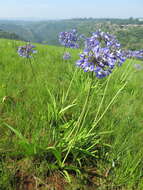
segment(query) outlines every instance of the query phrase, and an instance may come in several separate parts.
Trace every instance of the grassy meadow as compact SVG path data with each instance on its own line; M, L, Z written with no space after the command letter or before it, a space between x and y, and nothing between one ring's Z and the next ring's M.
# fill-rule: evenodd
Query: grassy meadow
M128 60L120 67L116 68L110 76L103 79L98 79L80 69L75 66L75 62L79 58L78 54L80 50L66 50L60 47L36 44L37 53L30 59L19 57L17 53L17 47L25 43L18 41L1 39L0 42L0 190L80 190L133 190L143 190L143 81L143 70L135 69L134 64L143 64L143 61L133 60ZM62 60L63 51L69 51L72 56L70 60Z

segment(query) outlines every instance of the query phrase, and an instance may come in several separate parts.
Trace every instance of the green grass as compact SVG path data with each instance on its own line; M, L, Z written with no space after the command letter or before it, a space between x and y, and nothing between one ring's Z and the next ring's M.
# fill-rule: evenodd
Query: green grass
M139 61L135 60L127 60L123 66L115 69L111 76L105 79L100 79L92 78L89 73L85 73L80 69L75 67L75 62L78 58L78 51L74 50L69 50L73 58L69 61L62 61L63 48L36 44L38 52L30 61L18 56L15 49L24 42L6 40L0 39L0 190L15 190L17 172L19 171L28 175L34 175L38 184L42 182L46 184L46 178L53 175L57 172L70 184L69 188L75 190L78 188L88 189L114 189L119 187L122 189L133 189L142 190L143 188L143 119L143 106L142 102L143 98L143 86L142 82L143 78L143 71L134 70L133 63L143 64Z

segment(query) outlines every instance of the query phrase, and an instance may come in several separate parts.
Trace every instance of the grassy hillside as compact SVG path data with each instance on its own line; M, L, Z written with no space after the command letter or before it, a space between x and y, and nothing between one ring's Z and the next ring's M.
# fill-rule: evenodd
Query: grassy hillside
M68 50L72 55L71 60L65 61L62 59L64 48L53 46L35 44L38 51L31 60L17 56L17 47L24 43L23 42L1 39L0 42L0 156L0 190L33 190L34 188L47 190L51 190L53 186L57 190L75 190L79 189L92 190L117 189L130 190L132 189L143 190L143 124L143 106L142 102L143 96L143 70L136 69L134 64L143 64L141 61L133 60L127 60L122 67L116 68L112 74L105 79L92 78L89 73L84 72L75 66L75 62L78 58L78 50Z

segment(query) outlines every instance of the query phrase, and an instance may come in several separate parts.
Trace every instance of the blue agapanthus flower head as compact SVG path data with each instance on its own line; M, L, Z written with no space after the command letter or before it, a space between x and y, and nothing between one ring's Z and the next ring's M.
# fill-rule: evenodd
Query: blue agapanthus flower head
M116 61L113 55L111 54L109 49L107 48L102 48L98 46L97 46L92 49L85 49L80 55L80 60L78 60L76 64L80 67L86 72L90 71L91 72L95 72L97 77L98 78L102 78L110 74L115 65Z
M17 51L19 56L27 58L31 58L32 56L32 54L37 53L37 50L33 49L35 48L35 46L29 43L27 45L18 47L18 51Z
M110 35L110 34L99 31L98 31L94 33L93 33L91 37L86 39L85 44L85 48L81 54L80 53L80 58L77 62L76 65L83 69L86 72L93 72L95 73L97 78L101 78L105 77L111 73L116 64L120 65L125 61L125 57L121 49L120 50L120 45L119 43L114 36Z
M65 60L69 60L71 58L71 54L69 52L65 52L63 56L64 61Z
M59 41L61 44L62 45L68 48L79 48L79 46L77 42L78 40L78 34L76 29L72 29L72 30L65 32L60 32L59 37Z

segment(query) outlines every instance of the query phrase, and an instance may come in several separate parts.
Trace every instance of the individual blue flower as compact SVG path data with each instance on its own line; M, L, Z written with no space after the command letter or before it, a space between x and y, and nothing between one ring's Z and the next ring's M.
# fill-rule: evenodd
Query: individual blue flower
M69 52L65 52L63 56L63 59L66 60L70 59L71 57L70 53Z
M19 56L27 58L31 58L32 56L32 54L37 53L37 50L33 49L34 47L35 49L35 46L31 44L26 44L28 45L18 47L18 51L17 51Z

